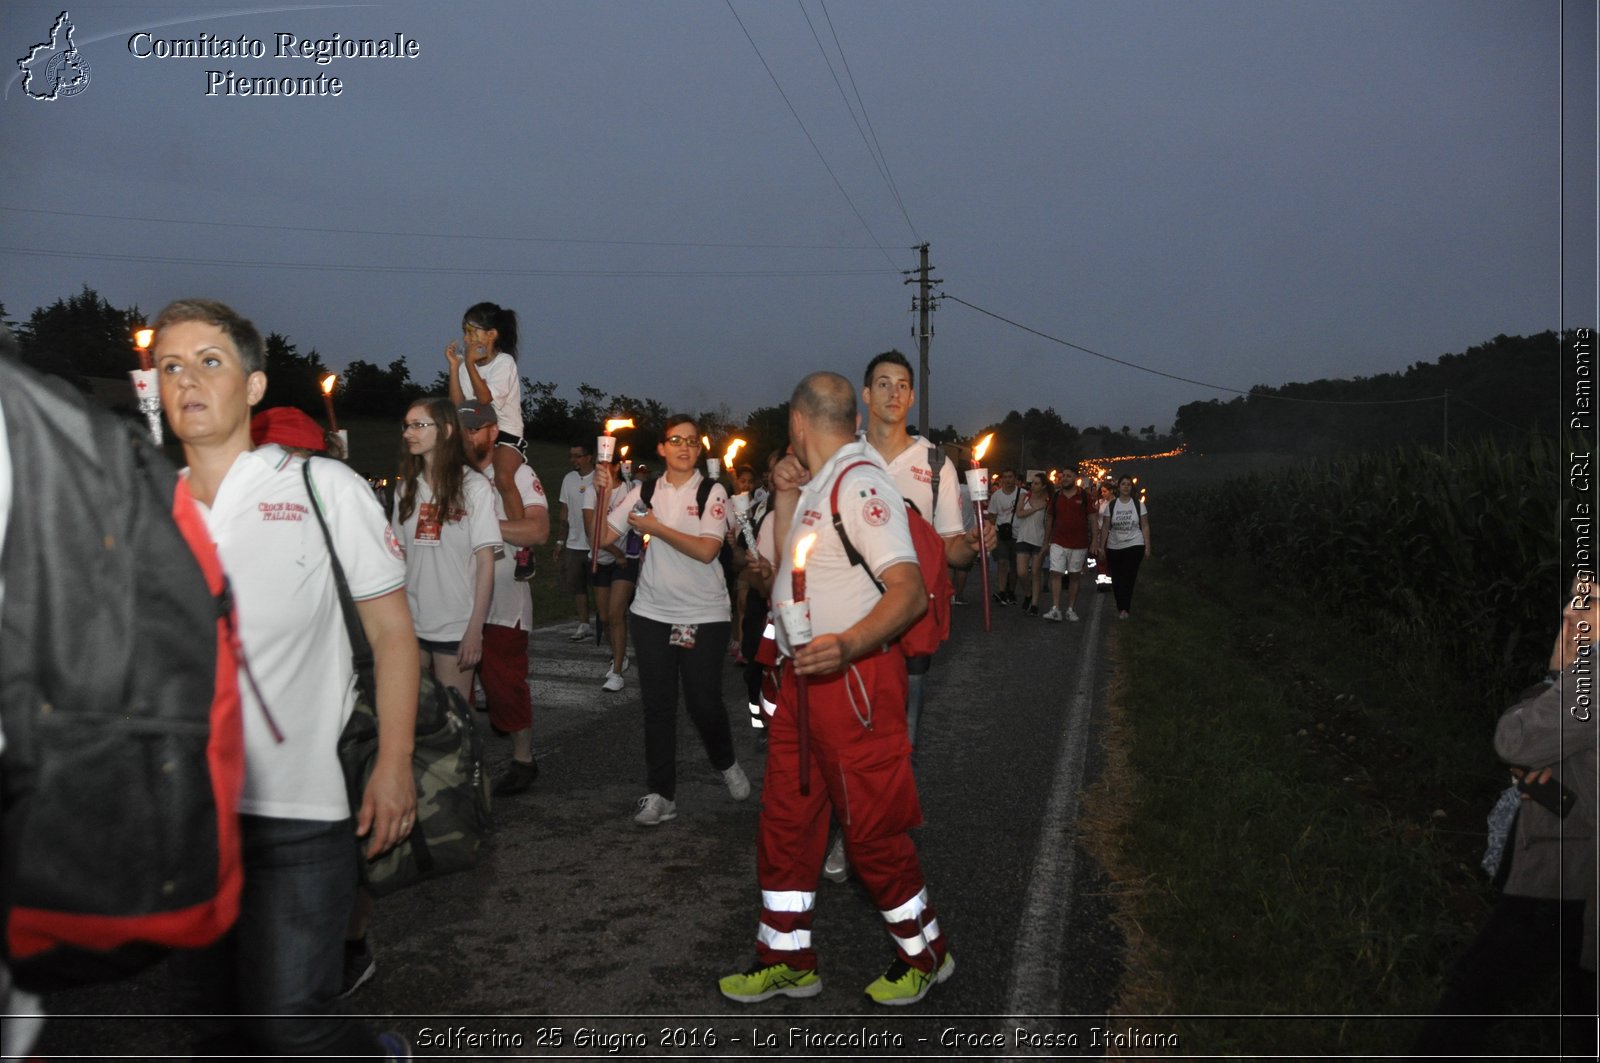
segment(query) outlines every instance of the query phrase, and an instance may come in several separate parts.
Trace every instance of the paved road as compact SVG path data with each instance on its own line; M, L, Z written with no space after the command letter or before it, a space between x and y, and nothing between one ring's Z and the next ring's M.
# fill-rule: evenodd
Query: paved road
M880 919L858 884L821 883L815 930L826 988L819 997L739 1007L716 993L715 978L751 962L758 907L753 846L763 762L762 740L743 721L743 689L730 665L726 687L739 755L758 791L747 803L733 803L681 716L679 817L657 829L638 828L630 821L644 771L635 670L620 694L598 689L608 660L597 647L567 642L568 626L538 631L531 650L540 780L530 793L498 803L493 848L479 871L429 883L381 902L371 934L380 970L351 1005L444 1055L733 1055L996 1054L1033 1050L1100 1054L1094 1042L1119 969L1120 939L1110 924L1095 866L1074 844L1079 793L1098 770L1098 739L1110 669L1103 653L1116 618L1108 595L1092 595L1081 624L1051 624L996 607L993 633L984 634L978 606L956 609L954 637L932 674L916 766L926 822L916 836L932 897L957 959L956 975L913 1009L882 1009L860 994L892 957ZM133 982L58 995L48 1003L56 1014L41 1051L156 1055L182 1051L184 1029L180 1019L132 1019L173 1010L160 968ZM1058 1037L1054 1044L1016 1045L1017 1027ZM504 741L490 740L494 768L509 755Z

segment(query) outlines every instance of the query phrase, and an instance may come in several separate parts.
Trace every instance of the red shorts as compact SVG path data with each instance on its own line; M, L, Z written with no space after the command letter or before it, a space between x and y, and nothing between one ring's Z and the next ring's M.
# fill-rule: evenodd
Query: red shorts
M491 624L483 626L483 648L479 671L491 724L498 730L510 733L530 728L532 707L528 680L528 631Z

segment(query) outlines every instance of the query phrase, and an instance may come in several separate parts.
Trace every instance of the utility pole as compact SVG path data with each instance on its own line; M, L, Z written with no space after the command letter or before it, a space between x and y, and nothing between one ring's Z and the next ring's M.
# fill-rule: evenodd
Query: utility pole
M916 271L917 277L906 279L905 284L918 283L920 294L913 299L912 309L919 312L919 322L913 333L918 341L919 355L919 411L918 434L926 437L928 430L928 416L930 388L929 343L932 334L930 312L938 308L930 295L930 285L943 282L936 278L930 278L929 243L923 243L920 247L920 265Z

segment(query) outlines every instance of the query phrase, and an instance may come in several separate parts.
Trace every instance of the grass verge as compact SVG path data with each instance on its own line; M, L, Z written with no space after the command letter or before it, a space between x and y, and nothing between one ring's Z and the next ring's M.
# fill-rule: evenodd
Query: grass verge
M1112 879L1130 952L1118 1013L1196 1016L1174 1021L1185 1055L1403 1054L1417 1030L1417 1020L1346 1020L1348 1016L1428 1013L1493 898L1480 868L1484 815L1505 778L1490 749L1492 725L1475 707L1481 699L1446 672L1286 597L1245 569L1177 559L1141 571L1137 619L1117 626L1107 773L1086 796L1083 839Z

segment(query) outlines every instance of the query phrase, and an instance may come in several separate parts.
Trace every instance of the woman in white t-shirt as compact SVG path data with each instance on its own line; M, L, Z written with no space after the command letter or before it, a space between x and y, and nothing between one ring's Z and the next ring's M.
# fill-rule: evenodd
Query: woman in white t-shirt
M634 821L643 826L656 826L676 817L676 711L679 688L713 767L720 771L733 799L748 799L751 784L736 760L721 684L730 633L730 603L719 555L728 530L728 494L719 482L702 491L700 431L692 417L668 417L663 442L656 447L666 469L653 483L645 500L645 485L636 482L596 528L602 548L633 530L650 538L641 563L630 627L644 713L647 794L639 800ZM617 487L611 465L596 465L595 487L602 490Z
M1044 545L1046 532L1045 523L1051 496L1047 476L1042 472L1035 472L1027 487L1017 501L1014 522L1014 542L1017 584L1025 591L1024 611L1029 615L1040 616L1039 602L1041 593L1039 555Z
M1107 560L1120 619L1126 619L1130 615L1131 599L1141 561L1151 555L1151 543L1148 516L1143 502L1134 499L1132 479L1127 475L1118 479L1116 496L1102 506L1098 514L1097 552Z
M395 494L393 524L405 552L407 596L418 638L437 678L458 690L470 703L472 675L481 657L483 629L492 596L495 552L502 544L490 483L467 465L456 405L444 398L419 400L409 408L402 426L403 451Z

